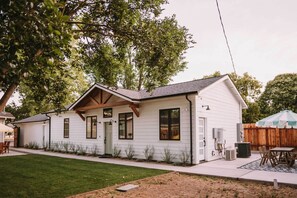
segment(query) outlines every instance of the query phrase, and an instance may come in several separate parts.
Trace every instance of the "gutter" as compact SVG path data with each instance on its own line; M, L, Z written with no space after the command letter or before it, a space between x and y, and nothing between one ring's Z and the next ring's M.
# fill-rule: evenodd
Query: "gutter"
M51 148L51 117L47 114L49 113L45 113L45 114L49 119L49 148Z
M188 95L187 93L186 96L187 101L189 101L190 115L190 158L191 156L190 161L191 165L193 165L193 136L192 132L193 134L192 125L192 102L193 101L189 100Z

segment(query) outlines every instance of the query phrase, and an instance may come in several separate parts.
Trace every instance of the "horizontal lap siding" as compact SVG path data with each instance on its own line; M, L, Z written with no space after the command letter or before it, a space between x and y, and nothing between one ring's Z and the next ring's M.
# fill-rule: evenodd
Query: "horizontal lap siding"
M238 101L230 90L231 90L225 82L222 82L210 88L206 91L200 95L200 99L198 99L197 116L200 117L206 117L207 121L206 138L207 143L206 152L206 160L211 160L219 158L218 154L215 150L215 145L213 137L213 128L224 128L223 137L226 142L226 147L233 147L237 139L236 124L241 122L241 109L240 105ZM201 107L203 105L209 105L210 110L206 111L206 109ZM212 151L215 151L215 156L211 155Z
M95 145L97 145L100 153L103 153L103 138L102 134L103 128L102 124L97 123L97 139L87 139L86 136L86 122L82 120L79 116L79 115L74 112L67 112L65 113L59 114L58 116L54 115L51 116L52 126L51 135L52 133L51 138L52 142L68 142L73 143L77 145L81 145L88 148L89 152L94 146ZM64 118L69 118L69 138L64 138ZM97 120L98 122L99 110L94 111L94 110L88 112L85 116L97 116Z
M25 123L17 125L20 127L20 136L21 140L20 143L21 145L19 146L24 146L28 144L33 142L37 143L39 147L42 147L43 141L43 126L44 126L43 122L35 122L31 123ZM48 138L48 123L46 123L45 128L45 142Z
M119 140L118 135L118 117L119 113L134 112L127 105L113 108L113 118L103 118L102 114L103 110L99 109L88 111L86 115L97 116L97 121L102 123L97 123L97 139L94 140L86 139L86 124L75 112L69 112L63 113L58 116L52 114L52 141L61 141L72 142L76 144L81 144L89 148L96 144L98 145L100 154L104 154L104 122L109 122L111 119L117 122L112 124L112 131L113 141L112 139L113 149L115 145L122 150L121 156L126 158L125 150L129 145L133 145L135 152L137 158L144 158L144 150L147 145L153 145L155 149L154 160L162 160L164 148L167 147L177 156L176 160L178 160L178 156L183 149L184 151L186 147L189 153L190 150L189 103L183 95L178 97L154 100L142 102L139 109L140 117L133 114L133 125L134 129L133 140ZM171 141L159 140L159 109L170 109L172 108L180 108L180 141ZM70 138L63 138L63 126L64 118L70 118ZM193 105L195 104L195 97L192 97Z
M153 145L155 150L154 160L162 160L164 149L168 147L172 153L176 154L176 159L178 162L178 155L180 154L181 150L185 150L186 147L189 153L190 149L189 122L189 104L183 95L182 97L169 98L156 100L152 101L148 101L140 104L140 117L137 117L134 113L133 117L134 121L134 140L118 140L118 127L114 127L116 133L113 134L114 141L114 145L117 145L122 151L122 156L126 157L125 150L129 144L133 146L135 150L136 158L144 158L144 150L147 145ZM171 109L173 108L180 108L180 141L175 141L159 140L159 109ZM116 114L121 113L127 112L131 112L131 109L127 108L117 108L115 110Z

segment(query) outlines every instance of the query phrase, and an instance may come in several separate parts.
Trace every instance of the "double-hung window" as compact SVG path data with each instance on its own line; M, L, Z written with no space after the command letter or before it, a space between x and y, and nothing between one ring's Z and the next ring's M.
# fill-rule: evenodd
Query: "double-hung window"
M64 121L64 138L69 138L69 118L65 118Z
M89 139L96 139L97 137L97 116L87 116L86 119L86 138Z
M161 110L159 111L160 123L160 140L180 140L180 110L179 108L175 108L173 109L167 109Z
M120 113L119 116L119 139L133 139L133 113Z

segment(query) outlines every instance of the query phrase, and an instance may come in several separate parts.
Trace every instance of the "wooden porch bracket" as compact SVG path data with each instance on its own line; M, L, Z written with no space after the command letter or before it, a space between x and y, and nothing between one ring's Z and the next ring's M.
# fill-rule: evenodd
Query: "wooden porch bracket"
M140 115L139 111L136 109L139 108L139 104L133 104L135 103L129 105L129 106L138 118Z
M98 108L109 107L119 106L126 105L131 105L132 103L128 101L123 101L119 102L109 103L103 104L99 104L90 106L80 107L76 109L77 111L82 112L80 111L85 111Z
M103 104L106 104L113 95L111 93L104 102Z
M81 114L83 113L79 111L76 111L76 112L83 121L85 121L85 117Z
M100 104L96 99L91 96L90 97L91 101L96 104Z

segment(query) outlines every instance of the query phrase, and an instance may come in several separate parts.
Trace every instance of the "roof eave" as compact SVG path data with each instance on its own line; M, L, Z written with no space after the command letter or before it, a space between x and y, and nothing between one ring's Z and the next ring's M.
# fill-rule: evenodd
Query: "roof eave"
M70 106L67 110L73 110L74 107L86 96L95 88L98 88L103 90L109 93L119 97L130 102L135 103L139 103L139 100L137 99L133 99L117 92L113 90L107 88L97 83L93 85L92 85L80 98L71 105Z
M178 94L167 95L152 97L140 99L140 101L144 101L158 99L172 97L180 96L185 95L192 94L196 94L199 92L195 91L191 91L191 92L178 93Z

